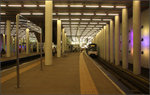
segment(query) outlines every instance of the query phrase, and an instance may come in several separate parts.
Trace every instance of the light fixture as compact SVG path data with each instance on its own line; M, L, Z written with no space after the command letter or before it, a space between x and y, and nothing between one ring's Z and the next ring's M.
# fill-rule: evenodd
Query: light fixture
M103 5L100 7L105 8L114 8L114 6Z
M87 5L84 7L93 8L98 8L100 6L98 5Z
M80 22L80 24L88 24L88 22Z
M71 13L71 15L81 15L81 13Z
M71 24L79 24L79 22L71 22Z
M83 13L83 15L94 15L94 13Z
M97 24L97 22L90 22L90 24Z
M101 21L101 19L93 19L91 20L97 21Z
M8 5L8 7L21 7L23 5Z
M96 27L104 27L101 25L96 25Z
M86 27L86 25L80 25L80 27Z
M94 27L94 25L88 25L88 27Z
M110 21L112 19L103 19L103 21Z
M112 16L117 16L119 14L114 13L110 13L107 15Z
M55 5L55 7L68 7L68 5Z
M56 13L59 15L69 15L69 13Z
M6 15L6 13L0 13L0 15Z
M56 15L56 13L52 13L52 15Z
M83 7L83 5L70 5L70 7L75 7L80 8L78 7Z
M96 13L96 15L100 15L104 16L108 14L104 13Z
M22 15L31 15L31 13L19 13Z
M116 8L126 8L126 6L116 6Z
M92 28L95 30L100 29L98 28Z
M106 24L108 23L102 22L98 23L101 24Z
M78 18L73 18L75 19L70 19L73 20L81 20Z
M4 4L0 5L0 7L6 7L6 5L2 5Z
M24 7L37 7L37 5L24 5Z
M5 22L0 22L0 24L5 24Z
M39 7L45 7L45 5L39 5Z
M43 13L32 13L32 15L43 15Z
M86 21L87 20L92 20L90 19L81 19Z
M59 19L62 20L70 20L67 18L61 18L63 19Z

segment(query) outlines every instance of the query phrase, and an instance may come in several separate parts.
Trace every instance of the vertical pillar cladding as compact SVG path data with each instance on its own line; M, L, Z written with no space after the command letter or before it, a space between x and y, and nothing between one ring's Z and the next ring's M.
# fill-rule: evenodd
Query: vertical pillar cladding
M134 0L133 3L133 73L136 74L140 74L141 72L141 11L140 4L140 0Z
M114 28L113 20L111 20L110 23L110 63L113 63L114 59L114 47L113 49L114 45L114 41L113 43L114 39L114 31L113 26Z
M6 28L7 40L7 48L6 57L10 57L11 56L10 45L10 41L11 33L10 28L11 30L11 24L10 20L7 20L6 23Z
M39 53L39 42L37 40L37 53Z
M107 51L106 49L107 52L107 61L111 60L110 59L110 38L109 40L110 35L109 28L109 24L107 24L106 27L106 32L107 36L106 34L107 42L106 41L107 46L106 44L107 48L106 47Z
M3 34L3 48L5 51L5 34Z
M120 44L119 46L120 42L120 37L119 24L119 15L115 16L115 65L119 65L120 61L120 56L119 58L120 50L120 46L119 48Z
M52 65L52 23L53 25L52 21L53 17L52 18L53 8L53 1L45 1L45 65Z
M57 20L57 57L61 57L61 20Z
M104 26L104 60L106 60L106 26Z
M26 54L29 54L29 29L27 27L26 32Z
M123 8L125 9L122 9L122 59L123 65L122 65L124 69L127 69L128 67L128 13L127 8Z
M104 60L104 29L102 27L102 57Z
M64 27L62 30L62 53L64 53L65 49L64 50L65 46L65 38Z

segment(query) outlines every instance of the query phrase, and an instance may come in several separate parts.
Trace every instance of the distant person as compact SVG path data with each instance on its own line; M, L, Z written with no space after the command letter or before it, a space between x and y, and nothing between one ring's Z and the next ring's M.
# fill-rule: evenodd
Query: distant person
M1 53L1 57L6 54L5 50L2 48Z

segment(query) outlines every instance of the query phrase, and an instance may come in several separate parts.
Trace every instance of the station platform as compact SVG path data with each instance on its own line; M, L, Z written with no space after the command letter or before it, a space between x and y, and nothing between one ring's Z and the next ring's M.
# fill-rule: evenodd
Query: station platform
M90 94L94 95L103 94L112 94L117 95L125 94L125 92L117 85L100 69L98 69L96 65L86 57L85 56L83 52L81 53L68 53L62 57L60 58L53 57L53 65L48 66L44 65L43 64L43 69L41 72L40 67L40 60L38 59L21 65L20 68L20 88L16 88L16 71L15 73L16 68L12 68L5 70L4 69L1 73L2 77L1 78L1 94L4 95L10 94L17 95L26 94L24 95L35 94L43 94L41 95L48 94L59 94L70 95L75 94L79 95L84 94ZM44 63L44 58L43 61Z

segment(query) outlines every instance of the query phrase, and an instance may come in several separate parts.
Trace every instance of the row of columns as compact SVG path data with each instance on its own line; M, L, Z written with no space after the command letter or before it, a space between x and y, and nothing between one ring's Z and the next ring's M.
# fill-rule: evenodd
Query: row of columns
M120 33L119 29L120 25L120 19L118 14L116 17L115 15L115 20L113 21L112 19L110 22L110 27L108 24L100 31L101 33L96 34L102 36L96 36L97 40L101 39L99 40L101 41L97 41L102 45L99 45L100 51L100 57L107 61L111 63L115 63L115 65L119 65L120 63ZM141 25L140 18L140 0L134 0L133 3L133 73L136 74L140 74L141 70L141 38L140 23ZM122 9L122 66L124 69L128 69L128 12L127 8L123 8L125 9ZM115 43L115 47L114 45Z

